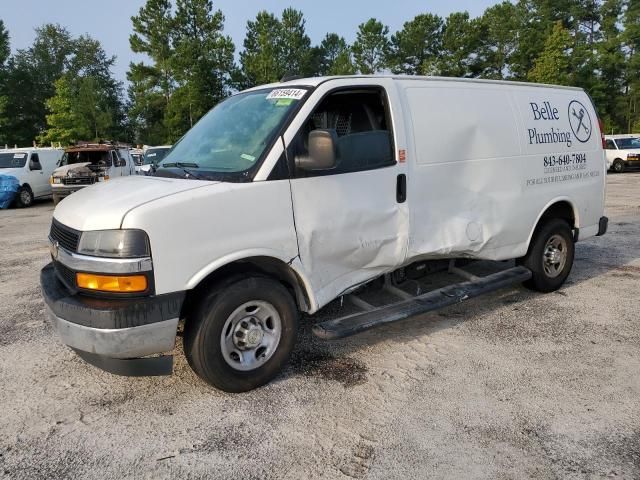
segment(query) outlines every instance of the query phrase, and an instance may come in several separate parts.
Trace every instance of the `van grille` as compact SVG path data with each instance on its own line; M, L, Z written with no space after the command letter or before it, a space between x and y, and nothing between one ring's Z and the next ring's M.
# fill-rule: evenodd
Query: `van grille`
M65 185L91 185L95 183L95 177L66 177L62 179L62 183Z
M52 241L57 241L61 247L71 252L77 252L78 245L81 233L60 223L53 219L49 236Z
M55 271L60 280L68 287L72 289L76 288L76 273L58 261L54 261L53 263Z

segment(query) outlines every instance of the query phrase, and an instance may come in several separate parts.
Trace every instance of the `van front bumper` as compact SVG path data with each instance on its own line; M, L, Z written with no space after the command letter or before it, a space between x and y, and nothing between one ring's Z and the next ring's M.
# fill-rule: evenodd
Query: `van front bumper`
M56 275L53 265L49 264L42 269L40 278L42 292L50 321L63 343L75 350L78 355L89 363L113 374L133 376L168 375L172 373L174 359L171 355L148 357L170 351L174 348L178 323L185 293L181 292L142 298L96 298L84 296L69 291Z

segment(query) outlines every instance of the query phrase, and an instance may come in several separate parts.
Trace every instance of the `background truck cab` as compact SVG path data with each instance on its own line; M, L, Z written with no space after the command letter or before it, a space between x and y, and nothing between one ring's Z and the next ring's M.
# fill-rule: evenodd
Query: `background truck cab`
M49 179L56 166L63 154L63 149L45 148L20 148L0 150L0 175L13 177L17 178L18 189L15 196L15 204L20 207L28 207L32 205L34 199L45 198L51 195L52 191Z
M56 204L64 198L74 192L91 185L125 176L131 175L136 171L129 150L129 146L116 144L83 144L66 149L57 169L53 173L51 177L51 183L54 203Z

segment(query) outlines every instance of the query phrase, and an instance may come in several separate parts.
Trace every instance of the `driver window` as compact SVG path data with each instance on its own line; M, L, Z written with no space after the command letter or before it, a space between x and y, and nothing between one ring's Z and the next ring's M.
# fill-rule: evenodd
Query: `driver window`
M606 140L606 149L613 150L617 149L613 141L611 140Z
M381 88L364 88L360 89L340 90L325 97L308 119L296 138L295 145L295 155L300 156L308 155L308 143L309 135L313 130L322 129L334 130L337 136L336 153L336 167L330 170L304 171L297 169L296 176L301 177L350 173L386 167L395 164L392 132L384 93Z

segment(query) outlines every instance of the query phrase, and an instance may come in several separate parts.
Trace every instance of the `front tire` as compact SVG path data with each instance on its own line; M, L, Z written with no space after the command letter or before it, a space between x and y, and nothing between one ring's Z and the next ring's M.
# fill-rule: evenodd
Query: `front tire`
M613 163L611 168L614 173L623 173L625 170L625 163L620 159L616 159Z
M542 225L535 233L527 255L519 260L518 263L530 269L533 275L531 279L524 283L525 288L545 293L557 290L563 285L570 273L574 261L575 246L571 229L566 221L559 219L551 219Z
M16 205L20 208L26 208L30 207L33 203L34 199L33 193L31 192L30 188L26 186L21 186L17 193L16 200Z
M298 313L291 294L280 282L258 276L236 281L213 291L203 298L191 318L187 319L184 335L184 348L187 359L194 372L209 384L223 391L234 393L245 392L266 384L280 372L288 360L296 339Z

